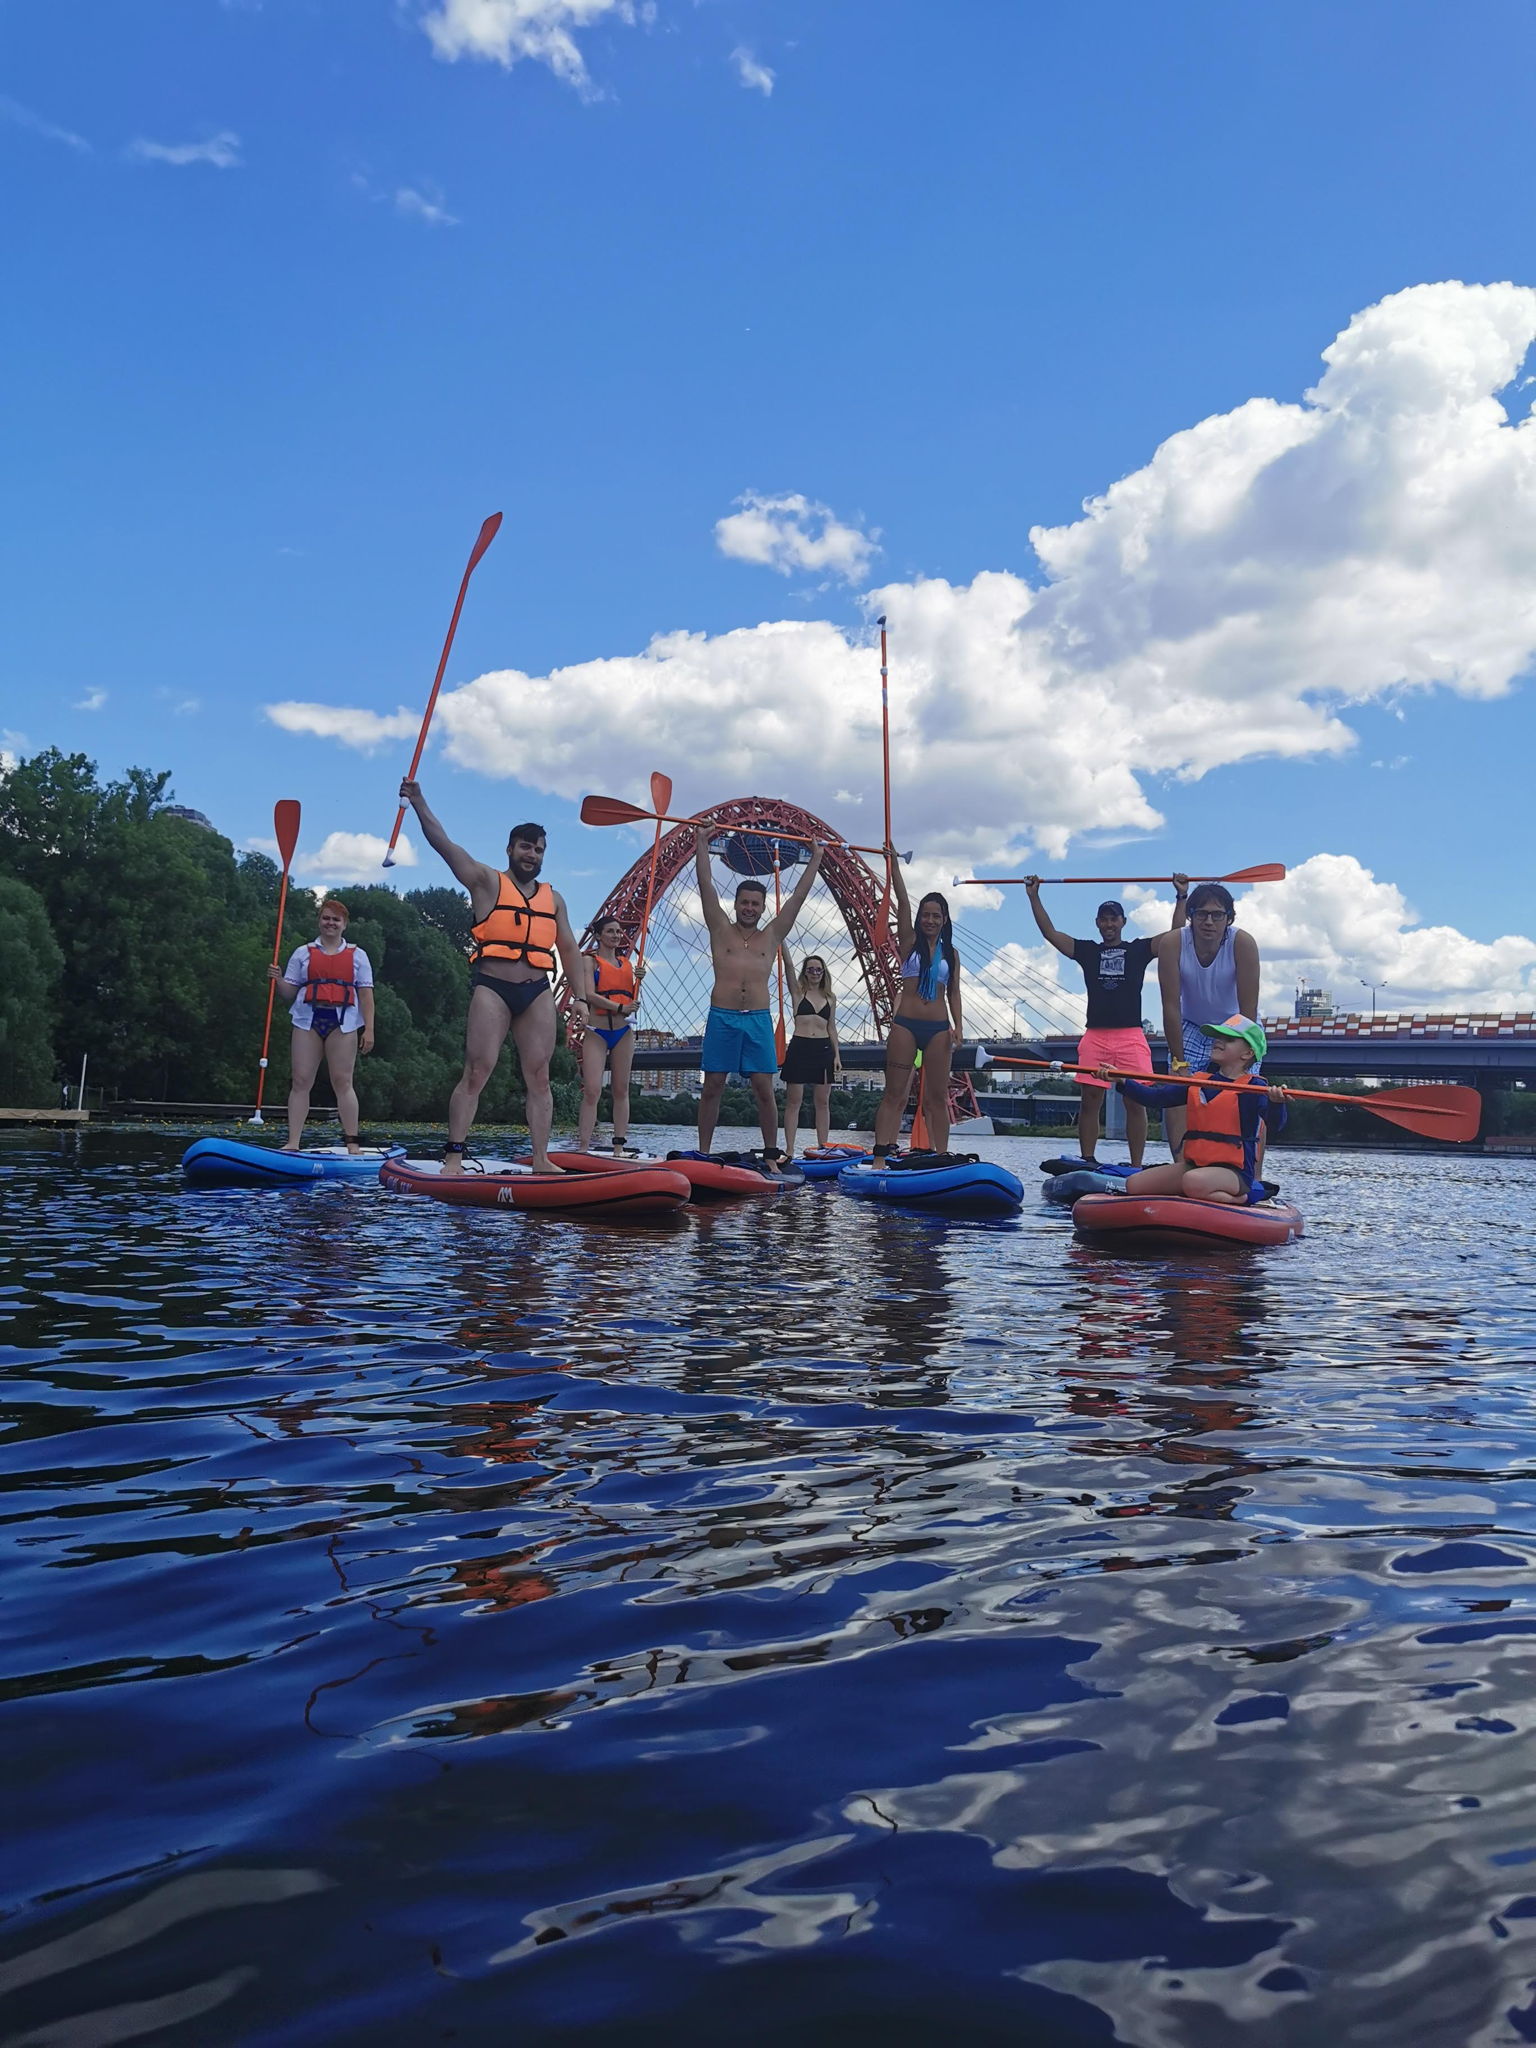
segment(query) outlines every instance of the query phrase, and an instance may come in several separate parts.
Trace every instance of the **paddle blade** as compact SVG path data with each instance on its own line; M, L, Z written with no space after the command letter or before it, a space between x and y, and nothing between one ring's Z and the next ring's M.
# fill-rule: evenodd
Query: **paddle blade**
M652 772L650 779L650 787L652 810L659 815L665 815L669 810L672 802L673 786L671 778L659 772Z
M1284 864L1272 863L1253 866L1225 876L1221 879L1230 884L1245 884L1275 881L1284 881L1288 872Z
M1464 1086L1426 1085L1393 1090L1384 1090L1358 1098L1360 1106L1394 1124L1422 1136L1450 1143L1468 1142L1478 1135L1483 1099L1476 1089Z
M503 514L497 512L487 517L483 524L469 559L465 574L466 578L474 570L496 536L502 523Z
M280 800L274 807L274 831L281 857L282 868L286 870L292 863L300 831L301 807L298 800Z
M590 795L583 799L579 814L582 823L594 826L612 826L642 821L651 821L651 814L637 806L618 799L596 795Z

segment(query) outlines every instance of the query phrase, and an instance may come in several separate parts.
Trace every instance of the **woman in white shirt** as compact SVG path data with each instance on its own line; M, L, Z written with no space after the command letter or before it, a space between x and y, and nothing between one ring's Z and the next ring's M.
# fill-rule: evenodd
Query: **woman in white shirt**
M347 908L333 898L320 905L318 940L294 951L283 972L270 965L269 974L292 1004L291 1083L287 1106L288 1140L281 1150L299 1152L313 1085L323 1058L331 1081L343 1138L350 1152L360 1150L360 1112L352 1076L358 1052L370 1053L374 1043L374 1001L372 967L363 948L346 945Z

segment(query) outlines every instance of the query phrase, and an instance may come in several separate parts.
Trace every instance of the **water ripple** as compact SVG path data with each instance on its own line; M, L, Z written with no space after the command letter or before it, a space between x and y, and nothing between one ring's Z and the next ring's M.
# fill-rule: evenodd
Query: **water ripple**
M701 1210L674 1231L444 1210L364 1188L192 1195L175 1176L175 1138L94 1133L0 1139L6 1242L0 1265L0 1525L9 1629L0 1686L12 1790L0 1968L10 2048L154 2041L371 2048L443 2039L690 2041L718 2029L723 1984L743 1984L732 2033L775 2044L816 2013L840 2039L1314 2048L1318 2042L1492 2048L1536 2038L1536 1828L1526 1795L1536 1623L1536 1325L1528 1163L1401 1155L1283 1155L1309 1235L1272 1253L1125 1260L1085 1246L1043 1205L1002 1226L883 1214L817 1186L775 1204ZM1030 1179L1044 1144L996 1142Z

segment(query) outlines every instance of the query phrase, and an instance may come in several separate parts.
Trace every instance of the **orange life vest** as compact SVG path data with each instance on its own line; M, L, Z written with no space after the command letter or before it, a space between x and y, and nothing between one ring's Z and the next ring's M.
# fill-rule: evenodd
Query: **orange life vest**
M329 954L318 943L307 947L307 976L301 998L312 1006L332 1007L345 1012L355 1000L355 947L345 946Z
M1208 1073L1193 1078L1187 1096L1187 1120L1182 1155L1185 1165L1224 1165L1242 1174L1245 1169L1245 1139L1242 1127L1241 1108L1242 1097L1236 1090L1222 1089L1209 1100L1204 1097L1199 1084L1201 1080L1219 1078Z
M634 1008L637 994L637 985L633 965L627 960L611 964L594 951L589 957L592 963L594 992L610 1002L617 1002L620 1006L618 1014L626 1014Z
M538 883L531 898L526 896L507 872L500 873L497 901L485 918L472 927L471 936L474 943L470 966L477 966L484 960L522 961L535 970L552 972L556 964L555 944L557 928L554 892L547 883Z

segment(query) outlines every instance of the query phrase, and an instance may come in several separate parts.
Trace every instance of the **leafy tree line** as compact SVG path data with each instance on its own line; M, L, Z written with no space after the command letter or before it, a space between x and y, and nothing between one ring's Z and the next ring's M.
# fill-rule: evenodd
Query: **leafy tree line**
M0 1104L35 1107L57 1102L60 1076L73 1076L88 1054L90 1080L118 1098L244 1103L253 1099L280 885L280 869L263 854L237 854L228 838L166 810L169 776L132 768L121 781L102 783L88 757L47 750L0 774ZM339 890L352 915L347 937L367 950L376 972L377 1051L357 1067L360 1098L369 1121L441 1118L462 1064L470 912L466 897L448 886L399 895L382 886ZM521 1121L524 1091L512 1046L482 1100L482 1121ZM279 1105L287 1091L289 1027L281 1005L274 1014L267 1100ZM312 898L290 890L281 956L315 937ZM574 1120L579 1096L574 1058L562 1048L554 1065L557 1115Z

